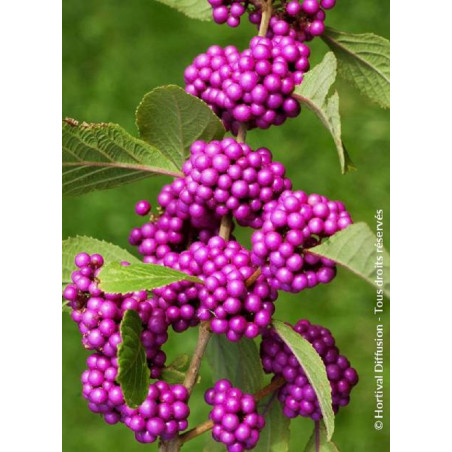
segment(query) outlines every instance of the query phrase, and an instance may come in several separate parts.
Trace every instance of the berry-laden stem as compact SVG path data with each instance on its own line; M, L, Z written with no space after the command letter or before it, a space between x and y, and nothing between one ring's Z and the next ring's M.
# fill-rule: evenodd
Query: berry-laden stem
M268 28L272 13L272 0L261 0L260 5L261 3L262 15L261 22L259 27L258 36L263 37L265 37L267 33Z
M204 354L211 336L210 321L205 321L200 324L199 328L198 339L193 356L188 369L183 383L190 395L194 386L195 386ZM179 436L169 441L163 441L160 446L160 452L176 452L180 451L181 444L182 444L180 435Z
M195 351L184 381L184 385L188 390L190 395L197 380L202 360L204 354L211 336L210 321L200 323L198 340ZM159 452L179 452L183 443L211 429L213 425L212 421L208 421L169 441L163 441L160 445ZM266 36L272 12L272 0L261 0L262 18L259 29L258 36ZM220 226L219 235L227 241L230 237L232 226L232 216L229 214L222 217ZM281 386L284 382L284 380L275 385L276 379L269 385L258 392L255 396L257 402ZM241 143L245 142L247 128L246 124L241 123L237 135L237 142ZM249 286L255 281L260 274L260 268L248 280Z
M194 428L186 432L180 436L179 440L181 444L183 444L188 441L195 438L200 435L212 429L214 425L212 419L200 424ZM279 389L285 382L284 377L276 377L271 383L255 393L253 398L258 402L265 398L265 397Z
M198 339L192 360L185 376L184 385L191 394L193 388L196 383L198 375L202 360L204 354L211 336L210 321L205 321L200 324L199 328L199 332Z
M211 336L210 321L205 321L200 324L197 344L190 364L185 377L184 384L190 395L197 380L197 379L204 354ZM183 434L169 441L163 441L160 446L160 452L178 452L183 442L182 440ZM232 227L232 219L231 215L224 215L221 220L219 235L226 240L229 239ZM246 128L242 128L245 132L242 133L246 133Z

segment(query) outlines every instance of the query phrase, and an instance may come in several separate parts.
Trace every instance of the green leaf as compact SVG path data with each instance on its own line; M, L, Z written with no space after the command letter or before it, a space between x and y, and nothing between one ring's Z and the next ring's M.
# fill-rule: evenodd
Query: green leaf
M335 54L338 60L339 66L339 74L345 79L351 83L360 90L360 92L372 101L384 108L390 108L390 44L388 40L384 38L370 33L360 34L353 34L341 32L328 27L322 37L322 38Z
M121 322L120 331L122 341L118 347L118 373L117 380L121 387L126 403L129 407L134 409L141 405L147 396L149 387L150 373L149 367L147 366L146 353L141 341L142 322L137 312L133 310L127 310Z
M136 112L136 122L142 139L163 152L167 159L171 161L174 166L179 169L189 155L189 149L192 143L197 140L209 141L223 138L225 130L220 120L205 102L187 93L181 88L175 85L169 85L157 88L145 95Z
M130 135L118 125L109 123L92 124L82 123L72 119L64 119L62 133L63 194L70 195L80 195L91 191L112 188L158 174L174 176L180 176L179 168L161 151L145 142Z
M327 430L327 439L330 440L334 431L334 415L332 407L331 385L328 379L325 366L320 356L309 342L297 333L289 326L278 320L274 320L273 325L278 334L284 342L294 354L304 371L317 396L325 425Z
M191 18L200 20L205 21L212 21L212 8L209 3L205 0L156 0L179 11Z
M320 63L312 69L306 74L302 84L295 89L294 95L299 101L316 114L324 126L330 133L334 141L337 151L340 163L342 173L345 174L356 169L346 149L341 137L341 120L339 110L339 96L337 92L327 98L330 89L336 78L337 62L333 52L328 52Z
M137 263L125 266L117 262L112 262L102 267L97 278L100 280L100 289L106 292L113 293L127 293L142 290L150 290L168 285L169 284L180 281L191 281L197 283L204 283L198 278L176 270L171 268L155 264Z
M314 431L304 451L305 452L339 452L339 450L334 442L327 440L326 430L323 422L316 422Z
M223 378L230 380L233 385L248 393L253 393L262 388L263 384L263 372L258 350L254 341L244 338L237 342L232 342L228 340L222 335L214 334L210 340L206 352L206 357L211 367L214 381Z
M140 262L138 259L127 251L114 244L86 236L76 236L62 241L62 278L63 284L67 284L71 282L71 273L76 269L74 261L76 255L82 252L85 252L89 254L97 253L103 256L105 264L120 261L126 261L130 263L136 263Z
M390 260L389 253L382 247L382 241L380 242L381 246L376 247L377 241L377 237L366 223L360 222L349 226L344 230L337 233L317 246L305 251L333 260L348 269L379 289L383 291L390 298ZM383 272L383 279L378 279L379 272Z
M254 451L257 452L289 452L290 429L289 431L290 419L283 415L282 406L277 397L276 393L274 393L264 400L263 410L261 412L265 418L265 426L260 435L259 441Z

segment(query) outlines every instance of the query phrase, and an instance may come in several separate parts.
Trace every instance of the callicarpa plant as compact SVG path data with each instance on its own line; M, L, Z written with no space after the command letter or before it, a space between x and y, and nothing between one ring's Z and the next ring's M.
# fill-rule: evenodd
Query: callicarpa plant
M389 108L389 42L372 34L352 35L326 27L327 12L336 5L334 0L161 0L191 17L236 27L248 17L257 34L242 49L212 44L184 70L184 88L173 85L159 87L145 95L135 114L141 138L136 138L114 123L91 124L67 118L63 122L63 193L76 195L117 186L154 175L168 175L174 179L159 192L157 207L142 199L135 203L135 212L144 219L127 237L141 259L115 245L87 237L74 237L63 241L63 304L81 333L81 345L90 352L81 375L81 391L90 410L103 418L107 424L122 423L139 443L157 443L160 451L177 452L191 439L206 433L229 452L240 452L253 449L287 451L290 420L299 416L312 419L315 431L305 451L338 450L332 441L335 413L349 405L359 375L336 343L331 330L302 318L293 325L273 317L281 291L297 294L323 284L334 284L338 264L376 285L375 252L381 252L389 263L385 249L375 250L375 235L365 223L353 223L353 212L348 211L344 200L334 200L334 193L311 193L292 183L283 164L278 161L278 149L253 148L245 142L248 130L270 129L299 116L303 109L313 110L333 138L343 174L355 168L342 141L338 92L328 95L337 71L372 101ZM208 344L215 381L204 395L207 417L201 425L189 425L190 404ZM181 335L190 328L198 328L198 341L189 363L182 358L167 366L165 348L169 335ZM331 49L317 66L310 68L310 41L321 38ZM252 242L249 249L234 238L235 228L249 228ZM389 277L379 289L389 296ZM263 374L270 374L269 384L263 384ZM242 368L240 379L233 366Z

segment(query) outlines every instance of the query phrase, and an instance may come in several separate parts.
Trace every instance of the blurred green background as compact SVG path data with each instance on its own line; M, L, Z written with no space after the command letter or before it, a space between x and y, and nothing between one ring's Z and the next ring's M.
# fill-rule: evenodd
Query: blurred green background
M245 46L256 30L245 20L239 29L196 21L152 0L64 0L63 5L63 115L91 122L109 121L118 123L135 135L134 112L143 95L157 86L173 83L183 85L183 69L211 44ZM331 138L311 112L303 111L299 118L290 120L282 127L250 132L246 140L253 146L267 146L287 168L296 188L319 193L345 202L355 221L365 221L374 229L376 209L385 209L385 245L389 249L389 114L363 99L356 90L339 81L335 85L340 92L343 138L359 171L341 177L336 152ZM335 441L342 452L389 452L389 305L387 301L383 318L385 329L385 414L383 431L375 431L373 426L374 394L373 360L376 320L373 313L376 290L341 268L333 283L296 295L280 294L275 317L293 322L304 317L331 329L342 352L347 355L360 374L360 384L353 390L351 404L340 411L336 419ZM89 411L81 394L80 378L88 354L81 346L79 333L67 314L63 314L63 450L67 452L85 452L157 450L157 446L136 443L131 432L122 425L109 426ZM79 234L104 239L130 249L127 242L128 231L143 221L134 214L134 203L141 198L155 202L159 187L169 179L160 177L114 189L63 200L63 238ZM372 0L339 0L337 6L328 13L327 24L337 29L357 33L372 32L389 38L389 1L376 2ZM192 404L191 427L206 419L208 408L201 401L203 392L211 383L208 365L203 365L201 383L195 389ZM173 334L165 348L170 361L175 355L193 350L196 339L196 329L179 335ZM312 421L300 418L293 421L290 451L302 451L312 431ZM318 40L312 44L312 64L319 63L328 48ZM203 450L206 438L200 437L184 446L184 451L194 452ZM249 243L249 230L236 234L245 243Z

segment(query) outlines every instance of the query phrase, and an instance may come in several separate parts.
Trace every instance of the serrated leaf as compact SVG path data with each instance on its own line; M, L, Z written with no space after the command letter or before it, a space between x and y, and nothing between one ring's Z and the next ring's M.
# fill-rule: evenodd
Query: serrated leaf
M273 325L277 333L293 353L299 362L316 394L323 417L327 432L327 439L330 440L334 431L334 415L332 405L331 386L327 376L325 365L320 356L313 347L311 343L298 334L289 326L278 320L274 320Z
M95 190L108 189L155 175L161 175L180 176L179 168L161 151L145 142L132 136L119 126L115 124L107 123L94 124L80 123L72 119L64 119L62 133L63 163L63 195L79 195Z
M209 141L222 138L225 133L223 125L219 119L205 102L185 92L181 87L174 85L170 85L157 88L145 95L136 111L136 122L142 139L162 151L175 167L180 169L188 156L191 144L197 140Z
M200 20L204 21L208 21L212 20L212 8L209 3L205 0L156 0L179 11L191 18Z
M323 422L316 422L314 431L304 451L305 452L339 452L339 450L334 442L327 440L326 430Z
M140 261L134 256L127 251L114 244L101 240L85 236L75 236L62 241L62 278L63 284L67 284L71 282L71 273L76 269L74 261L75 257L78 253L85 252L89 254L97 253L103 256L105 264L120 261L126 261L130 263L139 263Z
M263 372L258 350L256 344L252 340L244 338L237 342L231 342L222 335L214 334L209 342L206 353L207 360L211 366L214 381L223 378L230 380L233 385L248 393L253 393L260 389L263 385Z
M289 448L290 432L289 428L290 424L290 419L283 415L282 406L277 397L275 392L264 401L262 409L259 411L265 416L265 426L261 433L256 447L253 451L258 452L288 452Z
M374 233L366 223L360 222L349 226L344 230L337 233L317 246L309 249L308 252L314 254L333 260L342 266L348 269L379 289L382 289L389 299L390 295L390 255L382 246L377 253L377 238ZM381 268L383 273L383 282L377 283L378 274L381 270L375 266L377 262Z
M372 101L384 108L390 108L390 44L388 40L380 36L375 35L371 33L359 34L355 34L340 32L331 28L327 28L322 36L322 38L335 54L338 60L338 67L340 75L360 90L360 92Z
M118 262L112 262L102 267L97 278L100 280L99 288L104 291L110 293L127 293L142 290L150 290L168 285L169 284L180 281L189 281L197 283L204 283L198 278L176 270L171 268L155 264L136 263L129 265L122 265Z
M120 326L121 342L118 347L118 373L117 380L121 387L126 403L129 407L134 409L138 407L143 403L147 396L150 382L150 370L147 364L146 357L146 353L141 341L142 321L138 314L135 310L126 310Z
M330 89L336 78L337 64L335 56L332 52L328 52L320 63L312 69L306 74L302 84L295 89L294 95L299 101L316 114L324 126L330 133L334 141L337 151L341 168L341 172L344 174L356 169L346 149L341 136L341 120L339 110L339 96L336 91L331 97L327 98Z

